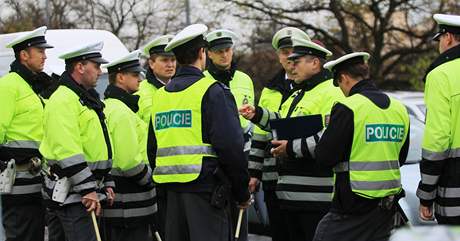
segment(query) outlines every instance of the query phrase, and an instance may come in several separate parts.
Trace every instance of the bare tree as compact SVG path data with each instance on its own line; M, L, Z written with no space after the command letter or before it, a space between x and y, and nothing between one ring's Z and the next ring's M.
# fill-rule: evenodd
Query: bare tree
M239 0L230 0L238 10L232 13L239 18L264 24L276 24L280 26L291 26L298 27L310 33L316 38L322 40L336 55L360 50L367 51L372 55L371 64L371 77L381 84L388 82L410 78L397 67L404 63L416 63L418 57L434 51L431 39L437 27L431 19L432 13L447 12L453 9L458 9L458 2L451 0L432 1L428 0L351 0L341 1L335 0L323 1L319 0L287 1Z

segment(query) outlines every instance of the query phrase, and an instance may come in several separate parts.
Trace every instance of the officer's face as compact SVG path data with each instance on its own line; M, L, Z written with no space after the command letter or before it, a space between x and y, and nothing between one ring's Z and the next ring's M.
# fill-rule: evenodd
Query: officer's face
M356 81L351 78L348 74L342 72L337 74L336 80L341 91L343 92L344 96L348 97L351 89L356 82Z
M33 72L35 73L42 72L44 68L45 61L47 57L45 52L45 48L30 47L26 49L21 51L20 54L21 62Z
M132 93L136 92L139 88L139 84L142 79L141 73L129 72L125 72L127 73L120 73L119 80L118 78L119 83L123 89L127 91L128 93Z
M291 61L287 59L290 54L292 54L293 50L292 46L287 48L283 48L278 50L277 52L279 60L284 70L288 73L292 73L294 67L293 65L293 61Z
M456 42L455 37L452 33L446 32L439 37L439 51L441 54L455 45L456 45L457 41Z
M233 51L231 47L227 48L225 48L217 50L211 51L210 49L208 52L208 57L212 60L213 64L222 69L229 69L231 65L233 55Z
M96 87L97 81L102 72L100 66L102 64L89 61L88 61L84 64L82 64L82 69L83 73L82 78L82 83L87 89L94 88Z
M294 63L294 68L293 72L294 78L295 83L300 83L311 78L313 75L317 73L318 65L320 65L319 59L314 57L308 56L303 56L298 58L297 58L293 61Z
M153 55L149 60L149 65L155 75L162 80L167 80L171 79L174 75L176 70L176 60L175 56L174 56Z

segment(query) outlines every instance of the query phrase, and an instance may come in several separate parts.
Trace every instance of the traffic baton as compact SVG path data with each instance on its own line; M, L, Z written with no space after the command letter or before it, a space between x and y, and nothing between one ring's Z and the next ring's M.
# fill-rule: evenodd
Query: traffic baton
M162 241L161 237L157 229L156 229L154 224L152 223L151 222L150 227L151 231L156 241Z
M241 226L242 218L244 210L245 209L240 208L239 213L238 220L235 233L235 239L238 239L240 234L240 230Z
M160 236L158 231L155 231L154 234L156 238L157 241L162 241L161 237Z
M91 215L93 223L94 228L96 235L97 241L102 241L101 239L99 230L96 218L95 212L93 211L91 211Z

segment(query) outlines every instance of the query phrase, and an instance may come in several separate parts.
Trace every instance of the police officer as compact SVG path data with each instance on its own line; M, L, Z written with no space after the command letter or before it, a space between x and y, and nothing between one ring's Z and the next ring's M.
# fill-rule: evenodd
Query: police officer
M46 160L50 169L45 177L44 198L48 203L50 209L54 211L61 224L48 226L51 234L62 225L66 239L70 241L79 240L97 240L89 212L94 212L98 215L101 210L101 201L107 198L110 205L113 201L114 195L113 190L114 182L109 173L112 167L112 150L109 135L103 110L104 105L98 96L94 88L101 73L100 65L108 62L102 58L100 51L103 46L103 41L78 47L60 56L60 58L65 60L66 70L61 76L60 85L50 98L45 108L44 119L44 137L40 146L40 151Z
M143 47L143 55L148 57L148 66L145 80L141 82L139 89L135 94L140 96L139 103L139 109L138 114L148 126L150 119L153 95L157 90L167 84L174 75L176 70L176 60L173 52L164 50L164 48L172 38L172 35L162 35L152 40Z
M264 200L266 204L270 226L269 230L273 241L282 241L287 240L288 235L286 222L284 220L283 213L280 209L278 199L275 192L278 175L278 171L276 167L276 158L273 157L270 152L269 144L272 139L271 133L263 130L255 125L251 144L251 148L249 158L249 172L251 177L250 186L250 191L254 192L256 188L256 184L261 180L264 193ZM293 50L291 37L294 35L309 39L308 35L300 29L292 27L285 27L274 34L272 41L272 45L276 52L282 68L264 87L261 93L258 105L273 112L278 112L282 104L292 93L295 89L293 88L295 84L292 80L294 79L293 70L294 70L292 62L287 59Z
M393 227L398 196L402 192L399 167L406 161L409 143L409 117L406 109L403 104L377 89L368 77L369 73L367 62L370 54L363 52L357 52L343 56L337 60L326 63L324 67L331 70L334 75L334 85L339 86L347 98L341 100L333 107L330 122L315 150L316 159L319 164L333 169L336 174L333 203L330 211L321 221L318 226L314 241L333 240L387 240Z
M233 60L233 45L237 38L235 33L229 30L224 29L220 29L208 33L205 38L209 44L207 53L208 55L208 63L207 70L204 72L205 76L216 80L226 85L230 90L233 95L238 106L245 104L249 104L254 105L254 88L252 79L245 73L237 69L236 63ZM250 145L250 140L252 133L252 123L240 116L240 123L243 130L245 141L245 150L249 155Z
M144 56L148 56L148 66L146 74L146 79L141 82L138 90L135 94L140 96L139 101L139 110L137 113L141 118L148 125L150 121L151 111L152 111L153 97L157 90L167 84L175 74L176 70L176 59L172 51L165 51L164 48L173 37L173 35L162 35L152 40L143 47L143 52ZM166 213L166 192L162 189L161 185L156 185L158 210L155 216L156 226L161 236L164 236Z
M8 164L17 166L15 177L11 177L15 183L10 190L6 190L3 184L6 180L2 180L2 203L3 213L2 218L6 236L6 240L44 240L44 209L42 205L41 191L40 160L41 156L38 150L43 134L43 101L40 94L46 87L41 78L46 58L45 49L53 47L45 41L45 33L47 28L44 26L32 31L20 34L8 44L6 48L13 48L15 55L15 59L11 64L10 73L0 78L0 101L1 105L0 112L0 153L1 171L4 172Z
M276 188L276 193L281 207L284 211L289 234L289 240L312 240L318 223L329 209L332 197L333 187L333 176L332 169L318 166L315 162L313 152L321 132L311 137L292 140L273 140L271 154L282 160L279 165L279 176ZM343 96L339 89L333 86L330 72L322 68L325 58L333 54L321 45L306 38L300 38L293 36L292 40L294 48L292 53L288 58L294 61L294 80L298 88L282 105L278 113L259 107L255 108L244 105L240 112L263 129L270 130L269 119L281 118L320 114L324 125L327 125L328 118L332 105Z
M250 204L248 188L249 177L247 169L247 162L243 150L243 137L234 100L230 91L225 85L203 75L202 71L205 67L206 61L205 49L207 45L203 35L207 30L207 26L200 24L195 24L187 27L177 34L166 47L166 51L173 51L178 61L181 66L176 75L166 86L158 91L155 96L152 115L153 133L149 134L149 146L153 147L150 157L155 157L153 178L155 182L163 184L167 191L167 206L166 239L171 241L220 240L225 241L230 239L230 233L229 220L225 195L227 188L241 208L245 208Z
M439 31L433 39L439 41L439 50L440 54L429 67L425 79L425 101L427 109L425 130L422 145L422 160L420 165L421 179L417 192L420 202L420 215L423 220L433 219L433 204L436 218L439 224L460 224L460 176L460 169L458 165L460 158L460 113L459 109L460 103L460 81L458 77L460 73L460 16L440 14L435 14L433 17L439 26Z
M253 81L248 75L241 71L236 69L237 68L236 64L233 60L233 45L237 38L236 34L230 30L220 29L208 33L205 37L209 44L207 53L208 55L208 69L203 73L207 77L216 80L226 85L230 90L233 95L238 106L245 104L249 104L254 105L254 92ZM247 156L249 155L253 125L254 124L240 116L240 123L244 137L244 150ZM248 239L247 213L245 212L242 219L241 234L240 232L239 240L244 241ZM238 208L234 205L232 212L234 226L236 226L239 212ZM251 192L255 191L255 187L254 179L250 179Z
M145 241L149 240L149 225L157 209L155 201L155 190L153 186L152 173L146 156L147 134L147 125L135 114L139 109L138 102L139 96L131 94L138 90L141 75L144 70L140 65L139 60L140 51L135 51L104 66L108 69L110 83L104 93L106 106L104 112L107 118L109 131L113 145L113 164L111 173L114 179L116 187L114 204L104 209L103 215L107 224L107 240L134 240Z

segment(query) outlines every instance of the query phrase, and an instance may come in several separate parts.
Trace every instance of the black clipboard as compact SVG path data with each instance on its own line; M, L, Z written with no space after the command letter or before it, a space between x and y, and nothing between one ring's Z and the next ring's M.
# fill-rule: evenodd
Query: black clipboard
M273 140L292 140L300 138L306 138L314 135L323 129L322 115L318 114L316 115L312 115L297 117L270 120L270 125L272 130Z

